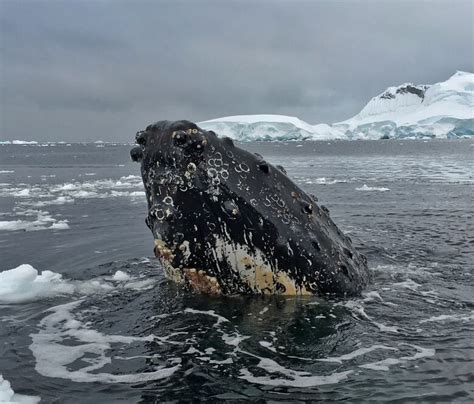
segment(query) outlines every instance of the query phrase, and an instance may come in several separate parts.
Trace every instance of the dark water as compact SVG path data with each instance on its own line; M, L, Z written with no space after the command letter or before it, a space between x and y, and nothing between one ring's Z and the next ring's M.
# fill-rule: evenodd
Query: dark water
M474 308L473 271L474 253L474 141L403 141L325 142L281 144L261 143L243 145L286 168L289 175L330 209L333 219L368 257L375 280L359 299L333 301L316 298L250 297L209 297L186 294L163 278L159 264L152 258L152 237L144 223L146 208L137 166L128 160L129 146L59 145L52 147L1 145L0 151L0 272L28 263L40 271L53 271L36 278L12 279L8 291L0 289L0 372L17 393L41 397L45 403L91 403L187 401L250 401L441 402L472 402L474 398Z

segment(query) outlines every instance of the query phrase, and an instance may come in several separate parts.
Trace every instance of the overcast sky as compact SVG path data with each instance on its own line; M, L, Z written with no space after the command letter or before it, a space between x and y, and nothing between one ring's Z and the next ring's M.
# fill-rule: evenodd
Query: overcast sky
M207 1L89 1L19 1L0 0L1 40L1 114L0 139L91 141L98 140L131 141L136 131L155 121L165 119L186 119L198 121L231 115L269 113L297 116L310 123L334 122L346 119L359 112L369 99L390 86L405 82L430 83L445 80L457 70L474 71L473 41L474 1Z

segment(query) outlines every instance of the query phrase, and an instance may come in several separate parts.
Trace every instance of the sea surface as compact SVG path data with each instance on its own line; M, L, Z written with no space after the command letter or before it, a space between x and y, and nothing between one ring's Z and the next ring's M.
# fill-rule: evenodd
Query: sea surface
M474 402L474 140L438 141L387 141L247 143L240 146L261 154L272 163L284 165L290 177L330 209L332 218L367 257L375 279L359 298L331 300L320 297L211 297L187 293L164 279L159 262L152 256L153 239L145 224L146 204L138 166L129 160L130 145L94 144L0 145L0 372L15 392L44 403L244 402L340 402L353 403Z

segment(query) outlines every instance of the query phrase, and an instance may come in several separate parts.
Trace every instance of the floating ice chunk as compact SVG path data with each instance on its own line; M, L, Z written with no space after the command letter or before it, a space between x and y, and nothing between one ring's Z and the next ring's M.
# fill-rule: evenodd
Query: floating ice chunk
M22 190L17 192L13 194L13 196L20 197L26 197L30 196L30 190L26 188L27 189L22 189Z
M39 143L36 141L31 141L17 140L13 140L11 143L11 144L16 145L36 145Z
M67 196L60 196L55 199L47 201L41 201L29 203L28 202L29 206L38 207L42 207L50 205L60 205L68 203L73 203L74 199Z
M361 187L356 188L357 191L378 191L383 192L391 190L389 188L381 187L370 187L365 184Z
M41 398L36 396L29 396L17 394L13 391L9 382L3 378L2 374L0 374L0 404L35 404L40 402Z
M65 295L76 294L87 295L99 293L107 293L121 288L137 290L142 290L152 288L157 281L154 279L143 279L139 281L130 281L126 280L124 284L117 285L109 281L111 277L103 278L90 279L86 281L79 281L63 279L61 274L46 270L40 274L35 268L28 264L24 264L15 268L0 272L0 303L18 303L50 297L58 295Z
M60 230L68 229L67 220L59 221L59 222L51 216L48 212L30 209L23 211L17 211L17 214L23 216L37 216L36 220L30 221L26 220L0 221L0 231L16 231L20 230L29 231L43 230L47 229Z
M43 297L47 297L51 295L73 293L74 287L63 281L60 274L49 271L45 271L41 274L33 267L27 263L10 270L0 272L0 302L5 303L19 303Z
M69 225L67 224L67 220L63 220L65 221L60 221L56 223L54 223L48 228L51 229L58 230L62 230L69 229Z
M127 281L131 279L131 278L129 275L122 271L118 270L113 276L112 279L116 281Z

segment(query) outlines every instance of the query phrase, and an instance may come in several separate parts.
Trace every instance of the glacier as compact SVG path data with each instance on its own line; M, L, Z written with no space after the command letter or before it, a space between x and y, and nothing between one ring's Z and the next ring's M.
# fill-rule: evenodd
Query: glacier
M380 94L372 98L358 114L347 120L331 124L310 124L295 117L268 114L264 115L237 115L209 120L198 123L203 129L212 130L222 136L226 136L239 141L291 141L314 140L334 140L341 139L348 140L401 138L406 139L432 139L469 138L474 137L474 73L458 71L445 81L429 85L416 85L412 83L405 83L396 87L390 87Z

